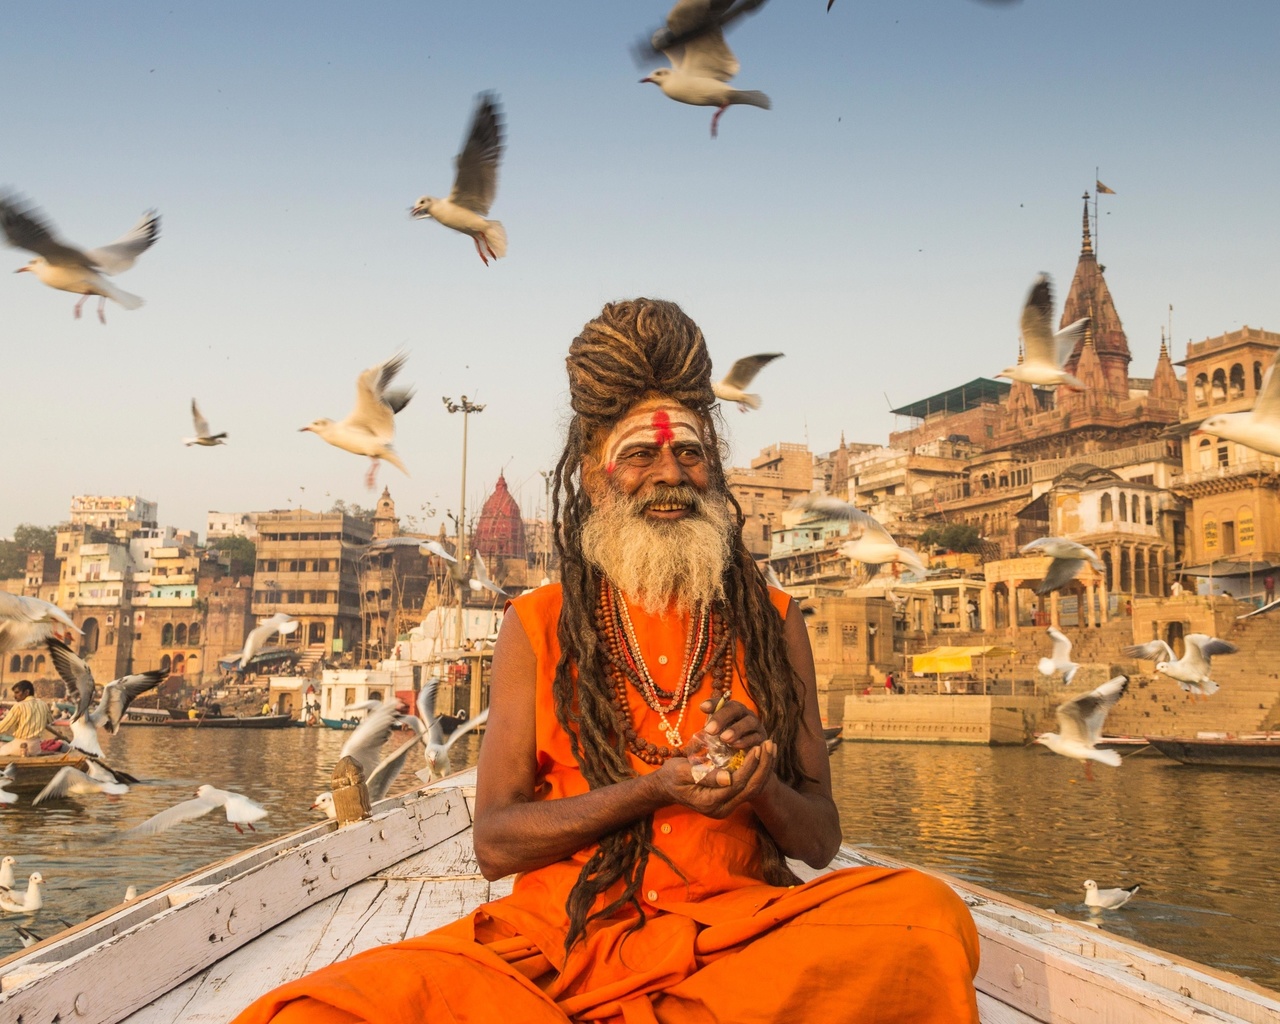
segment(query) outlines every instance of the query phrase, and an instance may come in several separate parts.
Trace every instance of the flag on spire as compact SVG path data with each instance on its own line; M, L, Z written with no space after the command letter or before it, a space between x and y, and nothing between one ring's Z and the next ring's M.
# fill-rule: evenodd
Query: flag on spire
M1097 194L1109 194L1113 195L1116 194L1114 190L1104 185L1101 181L1095 180L1096 190Z

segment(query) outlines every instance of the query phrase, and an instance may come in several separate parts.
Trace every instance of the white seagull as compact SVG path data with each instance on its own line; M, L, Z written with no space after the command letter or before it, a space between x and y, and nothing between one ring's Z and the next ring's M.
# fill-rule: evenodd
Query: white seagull
M1100 889L1094 880L1090 879L1082 883L1085 890L1085 903L1088 907L1098 909L1116 909L1124 905L1140 889L1139 884L1128 887Z
M1050 627L1046 632L1054 642L1051 657L1043 657L1039 660L1038 669L1045 676L1051 676L1062 672L1064 685L1069 685L1080 666L1069 659L1073 643L1057 629Z
M43 907L43 903L40 888L44 881L42 875L38 872L34 872L29 876L27 889L21 893L11 890L0 894L0 909L8 913L25 914L33 914Z
M355 406L346 419L337 422L322 417L299 430L313 432L331 445L353 453L370 457L372 461L365 483L372 489L380 458L391 463L407 475L408 471L392 447L395 433L395 415L407 405L413 394L413 388L390 390L389 385L406 361L407 354L400 352L385 362L363 371L357 379L357 397Z
M0 591L0 653L27 648L41 643L62 630L58 629L58 623L77 634L83 633L64 611L51 603L35 598Z
M425 781L444 777L453 771L449 750L463 736L485 724L490 713L487 707L473 718L458 725L446 739L440 717L435 711L436 696L440 677L432 677L418 695L417 706L420 718L427 723L427 747L425 753L426 766L417 776Z
M125 713L134 699L156 687L168 677L168 670L156 670L124 676L105 685L97 707L91 707L96 684L90 667L62 641L51 637L46 643L56 670L66 686L67 697L77 706L70 720L73 747L96 757L104 756L98 737L98 731L103 728L111 735L118 733Z
M1182 659L1175 659L1174 652L1165 641L1157 639L1144 644L1125 647L1121 650L1125 656L1156 662L1155 670L1174 680L1186 692L1196 695L1209 696L1221 688L1210 677L1211 659L1214 655L1237 653L1238 647L1230 642L1198 633L1184 636L1184 653Z
M118 274L132 267L137 257L158 239L160 218L156 211L147 211L130 231L110 245L83 251L58 240L51 225L36 207L15 194L0 194L0 225L10 245L33 252L37 255L16 273L32 272L41 282L53 288L82 295L74 310L74 316L79 319L83 304L91 294L100 296L98 319L105 324L104 306L107 297L130 310L144 305L142 299L115 287L102 276Z
M882 564L898 562L923 579L928 575L928 569L918 553L897 544L887 530L873 517L852 505L835 497L811 494L797 500L792 507L816 512L828 517L848 521L850 540L839 548L844 556L871 566L873 576Z
M487 267L490 258L496 259L506 256L508 239L500 221L486 219L496 194L498 168L503 151L504 127L502 112L496 94L488 92L480 94L469 131L461 152L455 157L455 180L448 199L440 199L424 195L416 201L410 212L415 219L429 218L471 237L482 260Z
M1207 418L1199 425L1199 431L1232 440L1249 448L1274 456L1280 456L1280 373L1276 370L1280 362L1280 350L1264 374L1261 388L1252 409L1248 412L1220 413Z
M742 412L759 409L762 402L758 395L745 393L744 389L749 386L759 371L770 362L777 358L781 357L784 353L763 353L741 358L734 363L729 372L723 379L713 384L713 392L721 401L736 402Z
M0 890L10 891L14 884L15 879L14 872L14 866L17 862L17 858L7 855L0 859Z
M667 25L674 42L662 49L672 67L654 70L640 81L657 84L670 99L692 105L718 107L711 121L711 136L716 138L718 122L724 111L731 105L746 104L766 109L772 107L769 97L761 91L736 90L727 84L741 68L739 62L725 41L722 27L712 21L732 6L733 0L679 0L667 14ZM698 34L688 35L692 26L698 26ZM712 27L702 30L709 23Z
M1087 560L1096 571L1105 573L1105 564L1098 555L1089 548L1076 542L1054 536L1036 539L1020 548L1020 553L1047 556L1053 559L1040 585L1034 592L1039 595L1045 595L1064 586L1076 576Z
M0 805L17 803L18 795L7 791L7 787L16 780L16 766L11 762L0 774ZM9 867L9 881L4 880L5 867L0 866L0 887L12 886L12 878L11 867ZM13 858L5 856L4 863L11 865Z
M128 792L129 786L123 783L100 780L69 765L60 769L49 782L32 801L33 807L48 799L58 799L70 795L75 796L102 793L112 796L118 796Z
M491 591L497 596L506 597L507 593L493 582L489 576L486 565L481 554L478 550L473 553L473 575L468 581L470 589L478 593L481 589Z
M361 764L371 804L383 799L402 770L407 755L427 737L427 729L419 719L398 714L396 702L380 702L373 707L340 749L340 757L350 756ZM380 753L395 726L407 723L416 733L415 737L399 745L388 755L379 759ZM317 795L311 809L320 809L330 818L337 818L331 792L326 791Z
M239 671L244 672L252 659L262 648L270 637L276 633L287 635L298 629L298 622L293 616L280 612L265 620L252 630L247 636L239 659Z
M216 434L211 434L209 424L199 410L195 398L190 402L195 434L194 438L184 438L184 445L214 446L224 444L228 434L224 432Z
M246 825L251 831L255 831L252 822L265 818L267 811L261 805L240 794L215 788L205 783L197 789L195 798L180 803L160 812L128 831L133 835L149 835L164 831L182 822L194 819L220 807L224 809L227 821L234 825L237 832L243 833L242 825Z
M1120 674L1093 690L1063 703L1055 710L1059 732L1042 733L1033 740L1048 747L1052 752L1085 762L1086 778L1092 780L1091 760L1117 767L1121 764L1121 755L1116 751L1096 748L1107 713L1127 690L1129 678Z
M1075 391L1085 391L1083 383L1063 369L1063 364L1070 355L1078 339L1089 322L1089 318L1082 318L1054 333L1052 326L1053 302L1051 285L1048 275L1041 273L1031 288L1022 313L1021 330L1024 347L1024 356L1021 362L1004 370L995 376L1042 386L1063 385Z
M447 561L456 563L457 559L438 542L438 541L433 540L422 542L419 547L419 552L425 556L434 556L439 557Z

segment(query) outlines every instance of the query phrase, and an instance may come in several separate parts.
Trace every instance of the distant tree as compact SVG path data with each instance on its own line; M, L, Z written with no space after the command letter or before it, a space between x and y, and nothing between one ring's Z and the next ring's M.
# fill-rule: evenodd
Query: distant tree
M253 575L256 564L256 544L247 538L235 536L212 539L208 546L219 554L219 561L229 563L228 573L233 577Z
M332 513L343 513L354 518L371 523L375 517L376 509L372 508L365 508L354 502L348 503L340 499L335 501L328 511Z
M0 579L24 578L27 556L30 551L42 551L49 557L54 556L56 544L56 527L41 527L28 523L23 523L15 527L13 539L0 541Z
M920 535L919 542L922 547L941 548L954 552L977 553L983 549L979 529L971 525L958 523L950 523L940 527L931 527Z

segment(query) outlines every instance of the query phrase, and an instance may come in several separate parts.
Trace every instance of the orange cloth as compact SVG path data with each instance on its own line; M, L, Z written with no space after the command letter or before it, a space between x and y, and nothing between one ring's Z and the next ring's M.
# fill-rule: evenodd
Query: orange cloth
M636 932L633 907L591 924L565 960L566 898L593 848L518 877L511 896L483 905L468 917L426 935L369 951L278 988L248 1008L235 1024L335 1024L437 1021L535 1024L593 1020L633 1024L770 1021L945 1022L978 1022L972 979L978 964L978 938L967 908L943 882L918 872L883 868L847 869L789 888L763 884L753 812L745 806L720 822L676 806L654 814L655 843L678 869L651 856L641 888L647 922ZM537 657L536 749L539 799L559 799L588 790L554 710L550 687L558 659L559 586L544 586L511 602ZM628 605L647 666L658 685L673 690L682 670L687 620L677 615L653 616ZM630 707L638 733L662 744L658 716L633 691ZM697 705L711 693L709 677L692 698L680 733L687 740L704 722ZM738 667L732 697L755 709ZM775 590L773 604L784 615L790 597ZM654 769L632 756L637 775Z

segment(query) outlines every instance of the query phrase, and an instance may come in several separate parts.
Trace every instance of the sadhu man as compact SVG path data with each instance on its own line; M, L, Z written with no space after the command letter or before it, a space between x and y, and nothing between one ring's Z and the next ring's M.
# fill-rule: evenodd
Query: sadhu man
M355 957L268 993L241 1016L241 1023L344 1024L355 1021L651 1022L771 1021L976 1022L977 936L968 910L943 882L913 871L867 868L830 873L802 886L786 865L786 857L825 867L842 840L817 705L815 674L802 615L784 592L769 589L741 540L742 514L727 490L713 414L710 359L699 328L673 303L641 299L607 305L571 344L568 364L573 417L556 473L554 523L563 579L513 600L494 653L490 716L478 772L474 845L481 870L490 880L517 873L514 892L435 932ZM745 757L696 781L687 748L701 730Z

